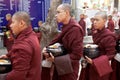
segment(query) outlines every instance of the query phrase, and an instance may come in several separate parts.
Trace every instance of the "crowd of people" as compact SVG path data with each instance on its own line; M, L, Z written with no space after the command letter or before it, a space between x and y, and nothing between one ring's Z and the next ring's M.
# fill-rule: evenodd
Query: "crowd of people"
M56 14L55 16L58 23L62 23L63 25L61 29L61 33L50 42L49 45L44 47L42 51L40 45L39 39L40 40L41 35L37 35L33 30L31 25L30 16L27 12L21 11L15 13L9 20L9 22L7 26L9 29L5 32L5 36L8 40L13 42L10 48L7 49L8 53L4 55L1 55L0 58L7 58L11 61L12 67L12 71L6 74L5 79L6 80L58 80L120 80L120 68L119 70L120 63L120 56L117 56L117 55L120 51L116 49L116 42L120 40L120 34L116 34L115 30L115 26L118 22L120 27L120 18L117 22L112 19L113 15L109 15L104 11L100 11L95 14L95 16L90 19L91 23L91 27L87 29L87 19L87 15L83 14L80 15L80 21L78 22L74 19L71 16L72 9L70 4L68 4L64 3L64 4L59 5L56 10ZM94 44L98 45L99 51L99 56L93 59L87 56L83 56L83 39L85 35L89 35L93 37L93 44ZM59 43L64 46L65 54L58 56L54 56L53 53L48 51L48 46L49 46L56 44L54 43ZM79 62L82 56L83 57L84 57L87 62L87 66L86 67L82 67L81 71L80 76L78 76L80 65L79 67ZM9 34L10 38L8 38L7 32L9 31ZM119 58L119 59L113 58L116 56ZM51 46L53 47L53 49L57 47L55 46ZM88 9L88 6L83 7ZM40 21L40 27L42 23ZM11 16L10 14L6 16ZM10 44L9 42L8 45ZM44 65L43 63L44 60Z

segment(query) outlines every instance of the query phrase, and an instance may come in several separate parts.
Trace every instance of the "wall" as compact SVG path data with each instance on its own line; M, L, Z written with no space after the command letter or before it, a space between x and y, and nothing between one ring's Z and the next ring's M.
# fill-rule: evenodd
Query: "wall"
M31 17L32 25L34 27L38 26L38 24L37 24L39 20L45 21L47 14L50 4L50 0L0 0L0 26L5 26L6 24L5 15L8 13L14 14L15 12L20 11L25 11L29 13Z

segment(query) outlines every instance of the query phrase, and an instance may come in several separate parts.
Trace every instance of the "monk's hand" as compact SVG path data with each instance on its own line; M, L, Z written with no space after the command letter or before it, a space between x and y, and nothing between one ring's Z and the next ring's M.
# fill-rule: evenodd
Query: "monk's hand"
M51 54L53 53L49 53L50 57L47 58L47 60L53 62L54 64L54 59L55 57Z
M6 59L9 58L5 55L2 55L1 54L0 59Z
M93 63L92 59L87 56L85 56L86 59L88 63L92 64Z

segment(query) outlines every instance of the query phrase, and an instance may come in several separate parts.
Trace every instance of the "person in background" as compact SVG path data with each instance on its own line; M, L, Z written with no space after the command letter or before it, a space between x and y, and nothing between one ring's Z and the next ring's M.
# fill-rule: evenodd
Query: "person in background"
M43 23L42 21L38 21L38 27L41 27Z
M62 23L63 25L61 33L48 45L51 45L55 43L59 43L63 45L66 51L65 55L54 57L50 52L50 56L49 53L47 51L46 46L42 51L43 56L44 54L44 59L46 59L48 61L53 63L52 66L46 67L43 66L42 71L42 80L77 80L79 69L79 61L83 52L83 37L84 33L81 27L78 23L78 22L71 18L71 6L68 4L65 4L65 3L58 6L56 12L57 10L56 19L58 23Z
M84 2L84 6L81 8L86 9L90 8L89 7L87 3L88 2Z
M20 80L41 80L41 75L40 71L41 72L40 68L41 62L40 45L37 37L31 26L30 16L25 12L16 12L12 17L12 22L10 26L11 29L15 37L14 43L10 51L8 51L10 52L4 55L1 55L0 58L6 58L10 59L12 66L12 71L9 72L6 76L6 80L17 80L15 79Z
M105 4L103 2L100 8L100 11L106 11L106 9L107 9Z
M92 5L92 9L93 9L97 10L98 8L98 7L97 3L93 3Z
M12 15L8 13L7 15L6 13L6 19L8 23L7 23L6 27L6 31L4 33L4 38L3 39L4 43L3 41L4 47L6 47L8 52L10 51L14 42L14 38L10 27L10 24L13 22L11 21Z
M109 80L110 76L110 74L112 71L112 69L109 63L109 60L113 59L113 58L115 54L116 48L115 50L116 42L116 38L114 33L109 30L105 28L105 24L107 20L107 16L105 12L98 12L95 14L94 21L94 28L98 31L96 31L92 34L93 38L93 40L94 44L98 45L99 53L100 55L97 57L93 59L92 59L87 56L85 56L85 58L88 63L86 67L84 68L82 68L79 80Z
M107 15L112 15L112 9L111 5L108 5L107 9L106 12L107 10Z
M41 28L43 23L40 19L40 21L38 21L38 32L36 32L36 33L40 42L42 34L40 31L40 27Z
M114 7L112 14L112 18L114 22L115 27L115 31L117 29L119 29L118 23L119 17L118 18L119 14L118 16L118 10L115 8Z
M94 26L94 18L93 17L89 20L91 20L91 28L86 29L88 30L88 35L93 35L91 34L95 31Z
M107 29L108 29L112 32L114 32L115 27L114 22L112 19L112 15L109 15L108 18Z
M85 23L86 27L85 30L86 35L87 37L88 33L87 29L90 28L91 24L90 17L89 19L88 15L85 15L84 18L84 20L86 24Z
M80 14L80 21L78 22L80 26L81 26L84 31L85 34L86 31L86 22L84 21L85 15L84 14Z

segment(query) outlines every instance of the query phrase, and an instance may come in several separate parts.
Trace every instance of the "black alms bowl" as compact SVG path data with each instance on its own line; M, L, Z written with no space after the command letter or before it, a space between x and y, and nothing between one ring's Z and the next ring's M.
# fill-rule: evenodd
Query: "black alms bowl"
M84 56L87 56L92 59L96 58L100 55L99 52L98 46L94 44L86 44L84 47L84 51L83 52Z
M12 70L12 66L10 60L6 59L0 59L0 74L7 73L11 71Z
M65 48L63 47L64 46L59 43L55 43L55 44L48 46L46 49L48 53L52 53L54 57L65 55L66 51L65 53Z

